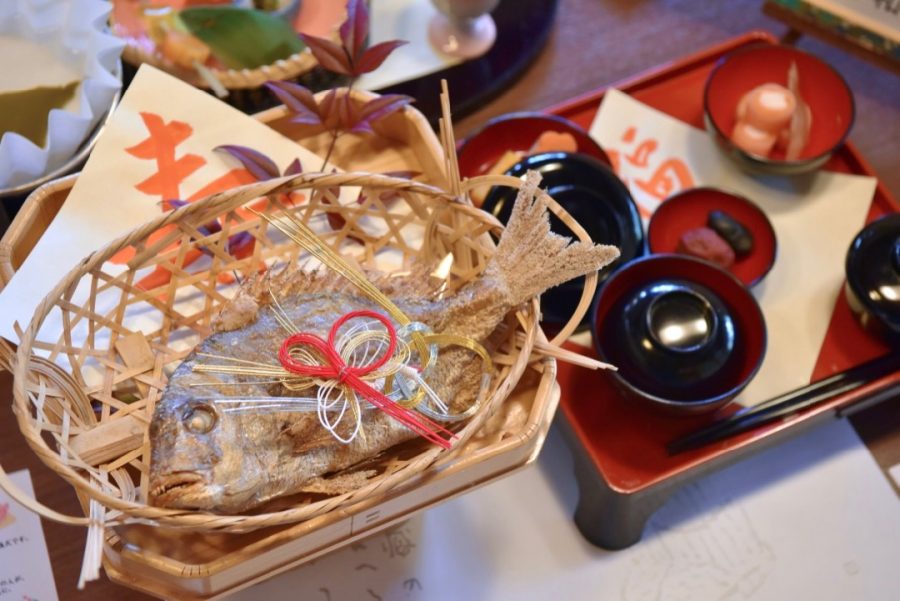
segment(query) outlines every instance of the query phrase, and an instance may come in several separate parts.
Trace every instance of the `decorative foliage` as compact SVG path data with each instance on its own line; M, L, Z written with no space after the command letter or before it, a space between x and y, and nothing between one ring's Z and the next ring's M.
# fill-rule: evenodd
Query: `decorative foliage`
M347 18L339 29L340 44L334 41L305 34L300 35L324 69L351 77L350 85L344 90L330 90L318 102L310 90L301 85L284 81L273 81L266 84L275 97L285 105L292 114L290 121L299 124L321 126L333 133L336 139L340 132L373 133L373 123L402 109L413 101L411 97L403 95L385 95L371 100L357 108L352 101L349 92L355 79L378 68L395 49L408 42L397 40L387 41L365 48L370 18L365 0L347 0Z

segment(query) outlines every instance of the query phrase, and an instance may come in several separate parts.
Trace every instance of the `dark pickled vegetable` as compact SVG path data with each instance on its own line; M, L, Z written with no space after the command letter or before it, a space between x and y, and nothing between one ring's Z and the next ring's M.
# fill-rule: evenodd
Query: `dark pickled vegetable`
M737 257L743 257L749 255L753 248L753 237L751 232L745 226L725 212L720 210L710 211L708 216L707 225L726 241L733 250Z
M735 262L735 253L729 244L712 229L705 227L700 227L685 231L680 238L677 249L678 252L707 260L724 268L730 267Z

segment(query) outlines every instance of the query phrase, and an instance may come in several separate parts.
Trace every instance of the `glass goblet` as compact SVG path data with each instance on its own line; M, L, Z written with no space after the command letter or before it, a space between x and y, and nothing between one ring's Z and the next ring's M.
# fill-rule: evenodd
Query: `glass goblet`
M432 19L429 24L429 39L434 47L444 54L463 59L471 59L481 56L491 48L496 38L496 24L489 13L496 8L500 0L431 0L439 12Z

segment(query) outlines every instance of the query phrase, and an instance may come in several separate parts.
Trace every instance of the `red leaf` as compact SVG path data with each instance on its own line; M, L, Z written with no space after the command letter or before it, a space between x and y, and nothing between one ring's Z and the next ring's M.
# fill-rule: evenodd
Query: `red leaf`
M374 130L369 122L365 120L359 120L350 127L349 130L351 133L364 134L375 134Z
M352 67L350 58L345 49L330 40L316 37L301 33L300 36L310 49L322 67L330 71L341 74L352 75Z
M295 158L288 166L284 171L283 175L297 175L301 174L303 170L302 165L299 158Z
M396 48L408 43L409 42L398 40L392 40L379 43L367 49L354 63L353 75L358 76L362 74L371 72L378 68Z
M413 98L403 95L384 95L369 101L365 104L359 112L359 116L355 120L350 131L357 133L373 133L372 124L396 111L400 110L412 102Z
M361 119L372 123L390 114L399 110L413 102L413 98L408 96L395 94L387 94L376 98L367 102L361 109Z
M235 158L255 177L261 181L279 177L280 173L275 163L265 155L253 149L244 146L236 145L221 145L213 150L226 152Z
M238 259L242 259L252 254L255 246L255 238L248 232L245 231L230 235L226 242L226 251L234 257Z
M323 125L328 129L335 129L339 122L339 117L337 107L335 106L336 92L332 87L323 98L320 104L319 113L321 117Z
M311 91L304 86L284 81L268 81L265 85L294 115L291 122L315 125L321 124L321 120L318 114L318 106Z
M352 131L356 128L357 122L353 102L349 94L345 92L345 93L339 95L336 100L337 104L336 106L339 122L344 128Z
M348 0L347 5L347 18L340 28L340 35L345 50L354 63L359 59L365 47L365 43L369 27L369 15L366 0Z

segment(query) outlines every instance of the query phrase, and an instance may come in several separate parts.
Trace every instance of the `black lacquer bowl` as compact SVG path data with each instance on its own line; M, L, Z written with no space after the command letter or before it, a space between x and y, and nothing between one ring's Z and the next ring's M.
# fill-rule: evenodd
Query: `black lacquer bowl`
M595 347L600 358L617 366L619 371L610 373L626 399L642 402L675 413L699 413L718 409L734 399L754 377L762 362L766 346L766 330L763 315L755 299L733 275L705 261L680 255L661 254L634 261L612 276L599 294L593 312L593 331Z
M645 242L643 229L638 209L627 188L608 166L590 156L566 153L545 153L530 157L514 165L506 174L523 178L528 170L536 170L542 175L542 187L585 229L594 242L618 246L622 255L614 262L599 272L598 290L612 273L627 262L645 254ZM580 300L585 278L578 278L546 292L540 299L544 325L563 326L572 315ZM488 194L482 207L506 224L518 191L508 187L495 187ZM575 237L573 232L561 221L551 214L551 229L558 234ZM580 326L587 327L589 320L587 315Z
M846 276L845 294L851 309L866 329L876 335L881 336L894 346L900 346L900 212L883 217L869 224L858 234L851 244L847 254L845 266Z

